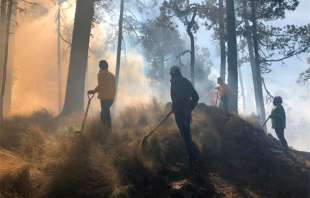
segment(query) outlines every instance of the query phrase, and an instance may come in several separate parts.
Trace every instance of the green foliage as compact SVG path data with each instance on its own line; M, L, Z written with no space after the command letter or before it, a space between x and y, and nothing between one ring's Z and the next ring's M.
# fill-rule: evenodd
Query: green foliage
M269 53L267 56L263 57L263 62L269 62L280 61L293 56L303 53L309 52L310 46L310 33L307 26L288 25L282 28L269 26L264 26L264 31L261 32L261 43ZM278 56L278 58L280 54L280 59L268 60L271 58L269 57Z
M210 1L199 1L177 0L165 0L162 4L160 8L162 14L171 18L174 17L178 18L185 26L189 25L189 24L191 20L190 19L192 16L195 10L197 10L197 15L201 21L197 20L196 19L193 25L193 31L196 32L199 28L202 24L203 25L208 28L214 27L212 26L216 23L217 23L218 10L215 4L217 3L214 0ZM209 20L210 24L208 24L206 20Z
M286 11L294 11L299 4L299 0L264 0L258 2L258 7L257 12L258 19L267 20L265 21L271 20L275 20L281 18L285 18Z
M188 66L190 63L190 58L187 51L187 43L180 35L176 24L171 21L173 20L165 15L161 15L153 20L149 20L142 24L141 31L141 39L145 58L149 65L148 75L154 80L159 81L166 83L168 80L168 75L170 67L174 65L177 65L181 67L183 72L186 76L189 76L189 70ZM207 48L202 48L196 47L196 72L198 81L207 81L211 68L213 64L210 58L210 54Z
M164 72L168 70L171 65L167 65L166 62L170 59L174 60L176 56L182 52L185 48L183 40L181 39L178 31L175 26L168 17L162 15L153 20L149 20L144 23L141 28L141 41L143 48L145 56L146 61L151 65L150 69L149 74L152 78L157 80L161 80L165 78Z
M307 52L310 45L309 40L309 33L306 26L287 25L282 27L272 25L271 26L269 22L279 20L285 18L286 11L294 11L299 4L298 0L267 0L263 1L259 1L255 3L255 8L256 10L255 17L257 21L258 37L257 39L259 43L259 58L261 70L263 72L269 72L273 69L271 67L273 62L282 61L296 55ZM240 25L237 28L237 34L244 36L250 31L244 25L244 20L252 21L251 14L252 16L251 10L249 10L250 5L250 1L247 1L247 8L243 8L243 1L241 0L236 1L240 5L240 9L237 9L237 13L239 17L241 17ZM245 18L244 10L246 11L249 18ZM249 59L245 57L240 59L247 60Z

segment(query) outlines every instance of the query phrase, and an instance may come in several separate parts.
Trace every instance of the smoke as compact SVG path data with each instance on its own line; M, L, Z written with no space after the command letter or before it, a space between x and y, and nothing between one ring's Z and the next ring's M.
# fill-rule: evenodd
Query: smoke
M114 111L120 111L130 106L143 105L150 104L157 94L154 91L150 86L149 79L146 77L145 72L143 56L135 50L130 50L122 62L120 72L120 78L116 100L113 107ZM92 60L93 64L89 68L87 84L88 89L93 89L97 84L97 73L99 69L98 64L99 59L96 61ZM115 66L116 58L115 53L108 52L101 59L106 59L109 63L109 70L113 73L115 73ZM97 115L100 108L99 105L99 101L96 101L92 107L93 114Z
M28 15L25 13L18 14L17 19L17 26L15 34L15 49L13 53L13 78L14 76L12 92L11 114L24 114L38 109L45 108L53 112L57 109L57 82L57 73L56 34L55 17L55 8L51 7L51 4L45 3L44 5L49 10L39 15Z
M21 114L27 114L43 108L55 114L59 113L58 90L57 51L57 31L56 27L57 5L48 1L41 1L38 7L32 7L25 13L19 13L17 17L18 25L16 29L14 42L15 48L13 55L14 62L13 69L14 80L12 90L12 99L10 115ZM153 93L149 86L149 82L145 75L144 60L142 55L136 49L127 49L123 52L120 76L119 90L116 105L117 109L122 109L128 106L139 104L147 104L151 102L153 98ZM105 24L96 24L92 30L89 58L86 89L90 89L95 87L97 82L98 62L101 59L107 59L109 63L111 72L114 73L115 69L116 55L116 50L108 47L109 29ZM62 79L62 97L64 96L68 67L68 61L70 48L68 43L62 41L62 63L61 67ZM62 14L63 25L72 31L72 27L75 7L67 3L67 5L62 5L63 9ZM92 111L96 113L99 111L99 101L93 103ZM62 35L65 37L72 37L69 35Z

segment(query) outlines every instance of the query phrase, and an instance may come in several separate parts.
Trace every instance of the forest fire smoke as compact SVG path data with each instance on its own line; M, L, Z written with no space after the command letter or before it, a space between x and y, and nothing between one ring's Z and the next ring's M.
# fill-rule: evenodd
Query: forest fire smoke
M118 88L117 98L114 107L118 109L118 110L123 109L129 106L138 105L136 104L142 105L151 103L154 96L152 90L149 86L149 82L148 78L144 75L144 64L143 57L139 53L132 49L126 56L125 60L123 62L120 74L120 80ZM98 66L98 61L93 61L94 67L92 64L88 69L88 78L87 86L90 90L95 87L97 83L97 73L99 69ZM115 54L110 53L106 53L106 58L110 65L110 70L113 74L115 70ZM95 102L92 108L93 112L98 112L100 108L99 107L99 102Z
M44 108L56 114L58 113L59 105L58 101L57 40L56 18L57 14L57 5L43 1L41 5L46 6L42 10L47 9L39 16L32 16L21 14L17 17L18 25L16 29L14 45L16 44L13 58L13 68L14 78L12 88L12 98L10 115L23 114L27 114ZM144 65L143 56L134 50L130 50L123 57L118 98L117 107L122 108L126 106L141 103L149 103L152 98L152 93L148 86L148 80L144 74ZM101 59L107 59L110 65L111 72L114 73L116 55L114 51L100 50L100 56L91 52L92 48L101 49L107 38L106 33L100 29L101 24L97 24L92 30L92 35L90 47L87 81L86 89L96 87L98 67L98 61ZM69 52L70 49L67 42L62 42L62 48L67 49L63 54L62 61L62 96L64 96L68 68ZM74 13L74 5L69 9L65 9L63 14L68 15L66 25L72 26ZM99 107L98 103L95 103L92 110L96 112Z
M41 108L45 108L54 112L57 107L57 72L56 35L57 37L55 26L51 25L55 20L55 8L48 11L45 15L34 18L31 16L25 16L22 14L17 18L18 22L18 27L16 28L15 39L15 50L13 58L13 69L14 77L12 91L12 95L11 114L18 114L27 113Z

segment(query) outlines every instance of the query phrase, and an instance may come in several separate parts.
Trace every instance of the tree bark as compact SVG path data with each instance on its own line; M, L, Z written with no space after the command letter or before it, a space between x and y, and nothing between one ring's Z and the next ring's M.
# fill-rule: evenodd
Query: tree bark
M89 45L92 21L94 13L94 0L77 0L72 40L70 57L68 78L67 82L64 105L62 113L63 116L69 115L75 113L82 113L84 109L85 85L85 81L87 68L88 56Z
M254 54L253 43L251 35L249 31L250 31L250 27L247 21L245 26L247 30L245 31L247 31L245 36L246 36L247 43L249 54L250 63L251 67L252 75L254 90L255 100L257 115L259 115L260 110L258 100L259 102L258 91L258 83L256 69L255 57Z
M252 0L251 3L251 18L253 26L252 27L253 44L255 59L255 66L256 64L255 70L257 81L257 93L258 113L261 120L263 123L266 119L264 102L264 99L262 87L262 80L260 66L259 43L258 45L258 41L257 25L256 14L256 4L254 0Z
M123 20L124 4L124 0L121 0L120 9L119 25L118 42L117 52L116 67L115 73L116 79L116 89L118 89L118 87L120 75L121 58L122 42L123 36L122 38L123 32Z
M4 57L3 54L4 54L5 38L5 27L6 11L6 7L7 5L6 0L1 0L0 3L0 63L1 65L0 70L0 74L2 77L2 72L3 70L2 65Z
M4 53L2 65L3 70L2 71L2 77L0 101L0 123L1 127L3 125L4 115L4 103L6 84L7 73L8 61L9 43L10 33L11 19L12 15L13 1L11 0L7 2L7 8L5 16L5 23L4 27L5 27L4 31L5 35L3 36L4 40Z
M60 29L61 25L61 19L60 21L61 15L60 17L61 11L61 2L62 1L58 0L57 23L57 72L58 90L58 109L60 113L62 106L62 78L61 61L61 41L60 37L61 31Z
M223 0L219 0L219 29L220 39L221 63L220 72L220 76L225 82L226 76L226 46L225 31L224 14L224 5Z
M252 37L253 30L250 25L249 22L249 17L247 12L248 4L246 0L243 0L243 16L245 23L245 37L247 41L248 50L249 52L249 56L252 74L254 90L256 108L257 114L262 122L263 119L264 121L264 117L261 112L264 112L264 102L261 107L260 103L261 99L263 102L262 92L258 93L263 90L262 89L258 88L262 86L262 82L258 79L262 78L260 76L259 65L257 64L254 52L253 39L253 35Z
M246 111L246 101L244 87L243 77L241 69L241 65L239 65L238 68L239 79L241 94L242 101L243 103L242 102L243 113L247 112Z
M237 50L237 46L235 18L234 1L235 0L226 0L227 14L227 29L228 57L228 85L230 90L229 101L229 108L230 112L234 113L238 113L238 69Z
M193 26L195 22L195 18L197 14L197 8L194 8L194 12L192 16L191 20L188 25L187 28L187 34L189 35L191 47L190 55L191 57L191 65L190 69L191 73L191 81L194 87L195 85L195 41L194 36L192 30Z
M9 46L8 51L8 56L6 76L5 94L4 101L4 108L3 110L5 115L9 113L11 109L12 92L13 82L13 68L14 62L13 53L15 49L15 34L16 24L15 26L12 22L16 21L16 17L18 5L18 1L13 1L11 17L10 34Z

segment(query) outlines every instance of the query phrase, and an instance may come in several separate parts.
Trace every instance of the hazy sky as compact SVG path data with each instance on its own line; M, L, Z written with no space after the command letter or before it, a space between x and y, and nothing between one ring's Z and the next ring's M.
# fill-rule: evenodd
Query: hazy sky
M287 136L292 145L297 148L305 150L310 151L310 89L309 84L305 85L300 84L296 83L297 80L300 73L310 66L306 62L306 57L310 56L309 54L304 54L299 58L295 57L290 59L286 61L284 65L278 64L273 64L273 72L265 76L266 81L275 95L283 95L285 102L287 112L288 116L288 123ZM310 17L309 13L310 5L310 0L300 0L300 4L295 12L289 12L286 19L279 22L279 25L286 24L291 24L304 25L310 23Z
M309 85L298 84L297 81L300 73L310 66L306 62L306 57L310 56L307 53L298 57L294 57L284 62L284 64L280 63L276 63L272 65L272 73L264 75L266 83L273 95L281 95L284 99L284 104L286 109L288 120L286 135L291 145L298 149L310 151L310 98ZM309 13L310 5L310 0L300 0L300 4L296 11L287 13L286 19L275 22L275 24L280 26L282 25L289 24L304 25L310 23L310 17ZM247 90L247 98L248 111L254 110L253 97L251 82L251 75L249 67L245 66L242 70ZM267 108L267 114L271 111L272 105L268 103Z
M273 95L281 95L284 99L284 105L286 109L288 119L286 135L291 146L298 149L310 151L310 85L297 84L297 81L300 73L310 66L306 62L306 57L310 56L307 53L287 60L283 63L274 63L272 66L272 72L263 76L267 86ZM300 4L295 12L287 12L285 19L274 22L274 25L280 26L288 24L303 25L310 23L310 16L309 12L310 8L310 0L300 0ZM219 68L220 60L217 47L212 39L212 31L208 32L202 30L197 33L198 43L207 46L211 52L212 60L217 67L212 76L214 80L219 73ZM255 107L254 96L250 66L246 64L242 67L242 72L244 80L246 96L246 113L249 114L255 111ZM269 104L266 104L267 112L268 116L273 105ZM271 129L268 131L275 135Z

